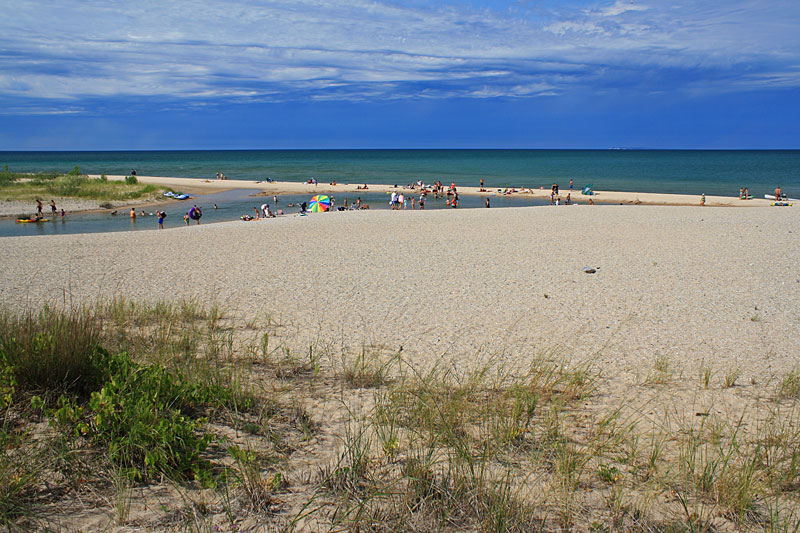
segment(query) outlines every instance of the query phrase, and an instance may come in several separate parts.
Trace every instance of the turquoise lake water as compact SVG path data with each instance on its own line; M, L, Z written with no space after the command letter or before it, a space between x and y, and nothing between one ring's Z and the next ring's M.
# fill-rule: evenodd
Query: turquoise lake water
M439 180L464 186L477 185L482 177L490 187L519 186L536 188L558 182L562 188L573 178L576 186L591 183L599 190L609 190L719 195L737 195L740 187L749 187L752 194L759 197L780 185L789 196L800 197L800 150L750 151L573 150L244 150L240 151L24 152L0 152L0 166L5 164L13 171L69 171L77 164L84 173L128 174L134 167L140 175L213 178L218 170L232 179L274 179L300 182L313 176L322 182L404 184L421 179L426 182Z

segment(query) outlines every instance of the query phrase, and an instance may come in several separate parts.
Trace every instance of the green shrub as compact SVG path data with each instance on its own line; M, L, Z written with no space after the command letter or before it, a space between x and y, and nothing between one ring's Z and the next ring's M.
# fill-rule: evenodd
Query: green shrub
M80 176L80 170L79 166L76 165L71 171L69 171L67 175L72 176Z
M104 183L108 181L108 179L105 173L102 173L100 177L101 178L98 178L99 181Z
M171 373L161 365L142 365L133 361L125 352L107 358L109 379L100 390L92 393L88 406L83 407L63 398L53 416L60 422L73 426L77 432L86 436L96 445L107 447L110 460L121 468L132 478L144 480L157 478L161 473L173 479L196 478L202 481L210 480L210 463L200 457L211 441L211 435L199 433L205 419L193 417L193 413L210 399L212 391L198 383L185 380L180 373Z
M129 185L134 185L138 183L138 180L136 176L130 175L125 178L125 183Z

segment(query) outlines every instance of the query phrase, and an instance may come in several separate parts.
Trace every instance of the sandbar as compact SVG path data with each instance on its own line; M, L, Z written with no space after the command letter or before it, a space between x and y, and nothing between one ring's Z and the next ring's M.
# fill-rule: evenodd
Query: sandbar
M367 192L388 194L394 191L410 192L406 187L381 184L366 184L325 183L311 184L303 182L239 180L215 180L191 178L147 176L138 176L139 182L168 186L175 190L192 194L207 194L224 190L241 189L250 189L268 195L290 194L345 193L359 194ZM700 204L700 195L607 191L597 190L593 196L582 195L580 190L573 190L571 198L575 203L588 203L590 198L597 203L688 206ZM718 196L706 195L706 206L749 207L761 207L770 205L772 200L755 198L741 201L738 196ZM459 194L486 196L504 194L505 188L481 191L479 187L463 186L456 183ZM530 197L550 200L550 190L541 188L535 189L517 189L510 195L521 197ZM561 188L560 194L563 201L569 191ZM108 176L109 179L123 180L125 176ZM367 189L361 189L365 184Z

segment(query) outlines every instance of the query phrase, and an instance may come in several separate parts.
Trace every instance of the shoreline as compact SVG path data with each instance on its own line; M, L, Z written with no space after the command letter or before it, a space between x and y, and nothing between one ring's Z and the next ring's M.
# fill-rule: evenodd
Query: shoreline
M361 193L379 193L390 194L394 191L419 193L420 188L379 184L337 184L325 183L311 184L302 182L239 180L214 180L195 178L156 176L136 176L140 183L164 186L196 196L200 196L234 190L253 190L253 196L333 194L340 193L357 195ZM699 195L667 193L652 193L598 190L591 196L582 195L580 190L560 190L561 200L565 199L567 193L572 193L571 201L575 204L588 204L590 199L597 204L666 206L701 206ZM166 197L162 199L155 199L112 202L74 198L57 198L57 205L64 206L68 213L97 213L132 207L151 207L181 203ZM482 190L478 187L468 186L457 186L460 195L484 197L503 196L549 200L551 189L510 189L514 192L504 193L505 189ZM737 197L706 195L705 207L769 207L774 201L761 198L742 200ZM28 203L20 201L0 202L0 219L13 218L21 213L34 210L26 207ZM108 175L108 180L123 181L126 175ZM100 207L100 203L114 203L113 209ZM88 175L94 179L99 176Z
M384 193L389 194L394 191L419 191L419 189L383 184L367 184L367 189L360 188L365 184L340 184L319 183L315 185L301 182L240 180L220 180L151 176L136 176L141 183L167 186L191 194L207 194L237 189L246 189L257 190L265 195L297 194L340 193L356 194L363 193ZM572 193L572 203L587 204L591 198L595 203L612 204L682 206L700 206L700 195L666 193L651 193L597 190L593 196L582 195L580 190L569 191L562 188L560 192L562 201L568 192ZM735 196L719 196L707 195L705 205L721 207L769 207L773 200L754 198L747 200L742 200ZM550 196L550 189L519 189L506 196L535 198L547 200ZM479 187L457 185L459 195L487 196L504 195L496 189L481 191ZM107 176L111 180L124 180L125 176Z

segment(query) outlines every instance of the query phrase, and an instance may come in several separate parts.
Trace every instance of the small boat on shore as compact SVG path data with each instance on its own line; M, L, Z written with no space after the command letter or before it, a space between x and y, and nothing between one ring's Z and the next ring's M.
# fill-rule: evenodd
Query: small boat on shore
M800 201L800 199L792 198L790 198L785 195L781 195L779 199L777 201L774 194L770 195L771 194L765 194L764 197L769 200L774 200L777 202L796 202Z
M45 218L42 218L38 219L16 219L15 222L18 223L36 223L49 221L50 220Z

